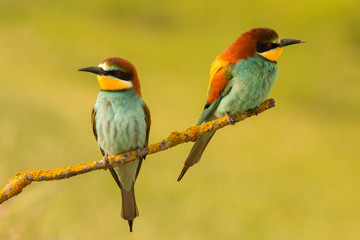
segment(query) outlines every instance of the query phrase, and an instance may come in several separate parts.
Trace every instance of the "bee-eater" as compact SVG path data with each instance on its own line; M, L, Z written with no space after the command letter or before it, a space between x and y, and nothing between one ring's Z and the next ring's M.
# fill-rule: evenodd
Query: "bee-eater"
M133 64L126 60L121 58L107 58L96 67L87 67L78 70L97 74L97 79L100 86L100 91L92 111L91 121L94 134L106 162L108 155L117 155L132 150L137 150L146 147L148 143L150 124L150 113L148 107L142 99L140 85L136 69ZM126 164L114 167L109 167L110 172L121 190L122 200L122 210L121 214L124 219L128 221L131 233L132 230L133 220L139 215L135 199L134 190L134 184L139 173L143 158L145 157L139 156L137 160Z
M208 89L208 97L202 114L197 125L216 119L225 115L229 123L235 123L231 116L252 109L256 109L268 96L278 76L277 61L282 52L284 46L301 43L305 41L293 39L279 39L278 35L274 30L267 28L255 28L244 33L231 45L215 59L211 66L210 73L210 79ZM192 148L184 164L184 166L178 178L179 182L190 167L199 161L205 149L215 132L211 131L198 138Z

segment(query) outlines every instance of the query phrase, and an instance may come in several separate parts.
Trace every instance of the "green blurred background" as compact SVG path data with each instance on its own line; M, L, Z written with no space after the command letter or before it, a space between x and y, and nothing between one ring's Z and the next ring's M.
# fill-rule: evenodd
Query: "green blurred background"
M61 181L35 183L27 188L18 196L0 205L0 239L34 239L41 240L96 239L304 239L360 239L360 148L359 144L360 124L360 2L356 0L254 1L184 1L93 1L20 1L0 0L0 187L17 172L32 169L47 169L67 166L101 159L101 155L93 136L90 124L90 113L98 92L98 85L95 76L78 72L78 68L96 65L106 57L121 56L136 64L142 85L143 96L152 113L151 143L162 140L173 130L182 130L196 123L206 99L209 67L214 58L225 49L243 32L253 27L270 27L276 29L281 37L307 40L308 44L286 47L279 61L279 78L270 96L276 100L276 107L258 116L219 131L209 145L201 162L190 170L180 184L175 181L192 144L184 144L173 149L149 156L144 163L136 185L136 192L140 215L135 221L133 233L129 234L127 224L120 216L121 203L120 192L108 172L98 171Z

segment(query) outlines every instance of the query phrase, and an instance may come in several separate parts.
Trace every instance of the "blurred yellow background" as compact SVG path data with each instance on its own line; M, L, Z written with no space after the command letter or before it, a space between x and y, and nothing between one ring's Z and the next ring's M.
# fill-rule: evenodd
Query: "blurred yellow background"
M309 43L285 48L278 64L280 75L270 96L276 100L276 107L236 125L227 127L216 134L205 152L201 162L192 168L179 184L176 180L192 144L187 144L147 157L135 186L140 215L134 222L134 232L129 234L127 223L120 217L121 201L120 192L109 172L98 171L61 181L34 183L17 196L0 205L0 239L34 239L41 240L96 239L254 239L299 240L360 239L360 92L360 2L355 0L253 1L145 1L69 1L19 1L1 0L0 8L0 187L17 172L32 169L47 169L67 166L101 159L101 154L93 136L90 124L90 112L99 91L95 76L78 72L79 68L96 65L105 58L116 56L123 57L134 63L138 70L143 96L152 113L151 143L162 140L173 130L183 130L197 122L205 102L210 64L216 56L224 50L242 33L254 27L272 27L281 37L303 39Z

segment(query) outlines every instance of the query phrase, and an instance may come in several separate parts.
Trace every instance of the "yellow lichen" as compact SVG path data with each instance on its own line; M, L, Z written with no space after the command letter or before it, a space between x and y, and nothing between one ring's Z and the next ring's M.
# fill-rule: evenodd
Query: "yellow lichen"
M157 142L156 144L153 144L148 147L149 149L149 153L147 154L150 154L160 151L160 146Z

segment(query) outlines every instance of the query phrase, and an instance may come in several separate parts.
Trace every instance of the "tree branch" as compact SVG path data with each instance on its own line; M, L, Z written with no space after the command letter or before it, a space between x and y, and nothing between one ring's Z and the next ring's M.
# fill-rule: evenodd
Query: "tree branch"
M125 164L134 160L137 159L137 152L134 150L119 155L109 156L107 165L103 160L95 162L91 162L67 167L47 170L31 170L19 173L9 179L4 187L0 192L0 204L21 193L24 188L35 181L39 182L44 181L59 180L68 178L96 170L102 169L106 169L110 166L113 167ZM168 137L160 142L149 145L148 147L140 150L140 154L143 156L153 154L157 152L162 151L183 143L194 141L205 133L210 131L217 130L230 124L226 121L226 117L220 118L210 122L206 122L198 126L193 126L182 132L173 131ZM268 99L261 104L256 110L250 110L232 117L238 122L254 115L256 115L266 110L275 106L275 102L274 99Z

